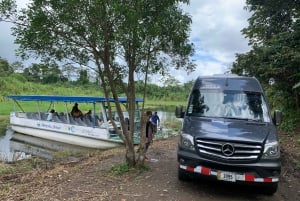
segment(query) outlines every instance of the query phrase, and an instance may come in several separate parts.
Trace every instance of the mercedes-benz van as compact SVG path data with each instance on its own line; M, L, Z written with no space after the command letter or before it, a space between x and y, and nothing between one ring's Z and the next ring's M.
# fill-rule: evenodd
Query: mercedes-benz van
M211 76L199 77L195 82L190 93L185 112L183 106L177 106L175 112L176 118L182 118L182 126L178 148L177 156L179 165L178 168L178 180L188 180L193 175L198 174L208 176L218 180L229 182L255 184L264 186L267 194L272 194L276 192L281 170L279 141L275 126L280 124L282 117L281 111L276 110L271 116L264 94L262 87L258 80L253 77L249 77L233 75L221 75L217 76Z

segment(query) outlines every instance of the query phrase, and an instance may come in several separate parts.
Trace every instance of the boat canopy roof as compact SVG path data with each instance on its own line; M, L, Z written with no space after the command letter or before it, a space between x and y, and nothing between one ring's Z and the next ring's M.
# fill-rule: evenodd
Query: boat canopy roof
M14 100L27 101L34 101L59 102L73 102L84 103L82 102L88 103L105 102L109 101L110 102L115 102L114 98L109 98L101 97L81 96L65 96L47 95L10 95L6 97ZM127 98L125 97L120 97L119 96L118 101L122 103L126 103L127 102ZM143 102L143 99L141 98L136 98L135 102Z

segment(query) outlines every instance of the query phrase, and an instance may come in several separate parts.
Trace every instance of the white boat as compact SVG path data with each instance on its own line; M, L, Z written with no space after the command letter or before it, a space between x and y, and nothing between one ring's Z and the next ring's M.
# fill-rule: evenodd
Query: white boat
M108 149L123 145L123 141L118 137L108 117L107 106L108 101L112 104L114 104L114 98L107 99L104 97L69 96L34 95L11 95L6 97L14 100L14 111L10 113L10 125L12 130L16 132L32 136L55 141L84 147L102 149ZM82 103L92 104L93 108L93 114L91 119L86 117L80 118L73 118L69 113L68 108L68 104L73 104L76 103ZM66 111L64 112L59 112L54 115L52 121L47 121L47 117L50 109L55 108L56 103L64 103ZM138 132L140 124L140 116L138 103L144 101L138 97L136 100L135 126L135 131ZM37 111L25 111L22 106L23 102L37 102ZM47 111L42 111L41 106L42 101L50 103ZM118 117L115 112L114 120L118 128L121 129L119 120L118 122ZM127 104L127 98L121 97L117 100L123 104ZM95 111L97 107L101 111Z

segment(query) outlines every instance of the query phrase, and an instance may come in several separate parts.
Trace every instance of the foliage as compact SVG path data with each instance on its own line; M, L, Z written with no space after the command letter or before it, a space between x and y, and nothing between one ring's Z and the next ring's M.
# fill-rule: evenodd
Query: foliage
M299 1L290 0L284 1L268 1L246 0L247 5L246 9L250 11L252 15L248 20L250 25L242 30L243 34L249 38L249 44L253 47L249 52L242 54L237 54L235 63L233 63L232 72L241 75L255 76L259 81L263 83L265 89L268 88L267 85L270 78L274 78L275 82L270 92L267 96L272 107L275 106L283 110L285 119L281 128L288 131L293 130L299 121L300 94L299 94L300 50L300 7Z
M292 159L294 160L292 161L295 166L295 168L299 170L300 168L300 161L296 159Z
M139 167L137 167L137 169L131 167L126 163L122 163L124 164L119 164L112 167L110 171L112 173L116 175L120 176L124 174L133 170L137 170L138 173L141 173L145 171L149 171L150 169L151 168L147 165L143 165Z
M85 85L81 85L76 83L70 82L64 82L66 83L59 82L52 84L44 84L33 82L24 81L24 77L22 75L14 73L9 76L5 77L0 80L0 101L6 101L5 96L13 94L27 94L25 95L34 94L38 94L51 95L55 94L66 95L81 95L102 96L103 93L100 87L92 83L87 84Z
M112 173L118 175L122 175L127 172L129 172L131 168L127 163L122 163L124 164L119 164L112 167L111 170Z
M273 85L274 86L265 86L265 91L266 97L270 107L271 111L273 111L276 109L283 111L283 121L281 125L280 124L279 129L287 132L291 132L295 130L298 126L298 122L300 121L300 111L294 109L298 106L296 106L295 97L290 95L288 91L284 91L280 90Z
M36 82L31 82L27 81L25 77L18 73L13 73L6 77L5 77L0 80L0 102L6 102L7 100L4 96L15 94L22 94L26 95L31 94L39 94L50 95L54 94L63 95L75 95L99 96L103 96L103 92L100 86L90 82L86 84L80 84L76 81L72 82L60 82L49 84L43 84ZM159 86L155 84L149 84L148 87L146 99L147 105L151 106L151 105L164 107L170 105L174 106L175 105L181 104L186 101L192 84L192 81L183 85L171 86ZM143 93L143 82L136 82L136 91L137 97L141 97ZM3 106L0 112L0 114L8 114L11 108L8 108ZM126 95L121 93L120 96Z
M10 66L7 60L4 59L0 57L0 77L4 77L8 75L13 72L13 70Z
M289 0L287 1L265 1L247 0L247 9L254 14L249 19L249 26L243 29L243 34L249 38L250 45L252 45L252 50L247 53L237 55L237 60L233 66L232 72L240 74L245 73L251 76L254 76L263 82L268 82L269 78L273 77L283 90L288 90L292 94L292 88L300 79L293 75L299 73L300 67L300 45L300 24L299 13L300 9L298 1Z
M9 174L13 173L13 168L11 166L4 164L0 163L0 175L3 174Z
M7 125L9 125L9 118L8 116L0 115L0 137L3 133L3 135L6 133Z
M23 83L25 83L29 80L25 79L27 78L25 77L21 74L17 73L14 73L9 76L10 78L11 79L19 81Z
M47 161L45 161L45 160L33 157L31 157L31 158L18 161L15 161L9 164L1 164L0 162L0 174L14 174L25 173L33 170L34 169L44 168L48 166Z

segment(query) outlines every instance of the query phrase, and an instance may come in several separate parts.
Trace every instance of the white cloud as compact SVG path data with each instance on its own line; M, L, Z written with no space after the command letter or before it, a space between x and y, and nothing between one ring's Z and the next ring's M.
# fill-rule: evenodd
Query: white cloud
M14 44L14 38L11 34L10 27L11 29L11 24L6 22L0 22L1 31L0 44L0 57L1 57L8 60L10 62L12 62L18 60L14 53L14 52L17 47L18 46Z
M247 19L251 16L248 12L244 10L245 1L237 0L213 0L215 1L207 0L191 0L189 5L183 7L184 11L188 13L192 16L192 22L190 39L195 45L196 52L194 56L196 60L197 67L196 71L188 75L183 70L179 75L175 72L171 74L178 80L182 80L183 74L186 74L185 78L188 80L194 79L200 75L224 74L232 64L235 59L236 53L243 53L249 50L248 42L241 33L242 29L248 26Z

